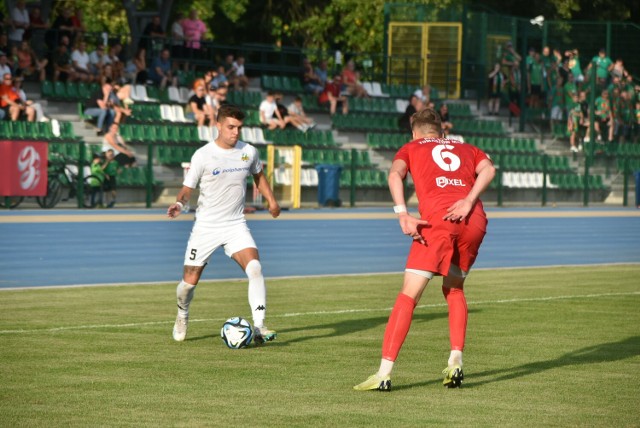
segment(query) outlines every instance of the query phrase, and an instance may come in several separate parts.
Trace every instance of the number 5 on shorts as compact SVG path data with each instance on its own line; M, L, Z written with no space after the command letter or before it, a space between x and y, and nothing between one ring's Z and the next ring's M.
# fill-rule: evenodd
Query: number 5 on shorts
M196 259L196 255L197 249L191 249L190 254L189 260L190 258L190 260L194 260Z

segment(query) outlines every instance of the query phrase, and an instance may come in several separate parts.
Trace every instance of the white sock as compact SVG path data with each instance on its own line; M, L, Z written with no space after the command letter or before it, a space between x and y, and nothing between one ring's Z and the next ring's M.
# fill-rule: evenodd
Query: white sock
M448 366L451 367L455 365L460 365L458 366L462 367L462 351L456 350L452 350L448 361Z
M249 303L252 313L254 327L263 327L266 313L266 288L264 278L262 272L260 261L256 259L253 259L247 265L245 271L249 280L248 291L248 297Z
M390 360L382 358L379 370L377 374L381 377L391 376L390 375L391 373L395 362Z
M178 285L176 290L178 311L178 315L182 318L188 317L189 305L194 295L196 285L194 285L187 283L182 280Z

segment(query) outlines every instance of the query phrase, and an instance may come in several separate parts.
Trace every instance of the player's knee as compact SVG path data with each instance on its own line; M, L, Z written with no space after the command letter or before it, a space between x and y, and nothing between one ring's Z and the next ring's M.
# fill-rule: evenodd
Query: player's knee
M246 266L245 271L249 279L261 277L262 275L262 269L260 261L256 259L252 259Z

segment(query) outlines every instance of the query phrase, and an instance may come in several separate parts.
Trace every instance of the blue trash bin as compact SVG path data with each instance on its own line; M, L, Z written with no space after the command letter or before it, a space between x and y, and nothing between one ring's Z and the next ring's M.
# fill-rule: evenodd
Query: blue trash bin
M634 174L635 182L635 199L636 207L640 207L640 170L636 170Z
M339 198L340 175L341 173L342 167L338 165L323 164L315 166L318 173L318 190L317 194L318 198L318 202L320 206L340 206L341 202Z

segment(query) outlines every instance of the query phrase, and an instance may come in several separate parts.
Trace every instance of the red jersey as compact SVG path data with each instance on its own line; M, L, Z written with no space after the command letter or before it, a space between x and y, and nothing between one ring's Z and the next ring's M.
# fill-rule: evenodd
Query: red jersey
M453 140L437 138L425 138L412 141L404 145L397 153L394 160L402 160L406 163L413 180L419 202L419 210L422 218L441 210L445 210L457 201L467 196L476 180L476 167L483 159L490 159L483 151L472 145ZM472 211L484 213L482 203L478 200Z

